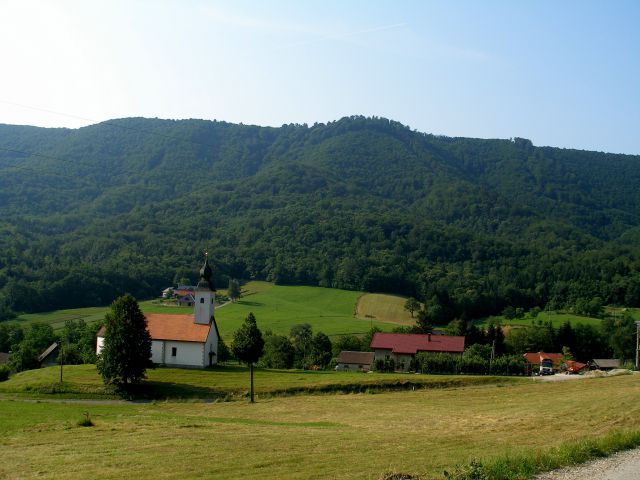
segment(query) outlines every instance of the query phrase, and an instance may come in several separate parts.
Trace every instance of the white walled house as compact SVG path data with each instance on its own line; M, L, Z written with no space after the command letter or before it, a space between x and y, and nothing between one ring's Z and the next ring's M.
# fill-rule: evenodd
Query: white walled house
M195 368L203 368L217 364L218 344L220 337L214 315L215 305L215 288L211 278L212 272L207 259L200 271L200 280L194 292L194 315L146 314L147 328L152 340L151 359L155 364L178 367ZM96 354L100 356L104 343L105 330L104 326L97 334Z

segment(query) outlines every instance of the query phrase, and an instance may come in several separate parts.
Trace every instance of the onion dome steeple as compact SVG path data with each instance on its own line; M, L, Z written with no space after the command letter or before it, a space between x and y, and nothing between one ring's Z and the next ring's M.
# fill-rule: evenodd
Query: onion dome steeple
M212 277L212 273L213 273L208 261L208 254L209 253L205 252L205 261L203 265L200 270L200 277L199 281L197 285L198 288L203 288L208 289L212 291L216 291Z

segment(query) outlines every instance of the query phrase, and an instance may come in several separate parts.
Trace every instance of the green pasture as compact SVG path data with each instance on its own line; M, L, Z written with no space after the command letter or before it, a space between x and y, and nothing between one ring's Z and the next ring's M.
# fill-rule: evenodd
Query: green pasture
M637 401L638 379L636 375L557 382L523 381L510 384L469 386L371 394L272 396L250 404L245 400L226 402L170 402L132 403L74 400L53 402L0 398L0 455L0 478L84 479L89 472L102 478L154 479L158 478L293 479L376 479L388 471L422 474L424 478L442 478L443 472L476 459L486 463L505 458L536 459L547 454L560 461L571 462L573 457L562 458L555 448L570 445L588 448L601 437L616 438L619 432L640 430L640 405ZM87 411L93 422L93 427L77 426Z
M17 324L23 327L27 327L33 323L41 323L50 324L56 330L63 329L66 320L72 320L76 321L81 319L88 323L102 320L109 307L86 307L88 308L66 309L47 312L28 314L23 314L7 323Z
M257 319L258 325L263 331L267 329L279 334L288 334L293 325L301 323L310 323L315 332L321 331L330 336L350 334L364 334L373 326L389 332L397 323L388 320L386 313L390 308L385 306L383 301L377 300L376 304L380 309L382 320L370 318L359 318L355 315L357 302L362 293L335 289L303 286L280 286L265 282L254 281L243 286L243 295L239 301L218 306L216 310L216 318L221 335L228 342L249 313L253 312ZM91 322L102 320L109 307L86 308L61 310L51 312L22 315L12 322L24 326L37 322L50 324L56 330L63 328L65 321L70 319ZM146 313L189 314L193 312L193 307L180 307L164 304L158 300L147 300L139 302L142 311ZM388 296L380 296L394 300L400 297Z
M354 316L357 300L363 293L336 289L302 286L282 286L261 282L251 282L244 287L249 292L238 301L224 306L216 310L216 318L221 335L226 340L231 339L234 331L238 329L248 314L252 311L256 317L259 328L263 330L269 329L276 334L288 334L294 324L309 323L315 332L321 331L330 336L350 334L365 334L373 325L387 331L395 327L394 323L377 321L373 319L361 319Z
M554 327L559 327L567 321L574 325L579 324L587 324L595 326L600 326L602 319L577 315L569 313L550 311L551 312L543 311L534 318L527 314L524 318L506 320L503 316L491 317L473 322L479 326L487 326L492 319L499 322L503 326L530 326L539 321L550 321Z

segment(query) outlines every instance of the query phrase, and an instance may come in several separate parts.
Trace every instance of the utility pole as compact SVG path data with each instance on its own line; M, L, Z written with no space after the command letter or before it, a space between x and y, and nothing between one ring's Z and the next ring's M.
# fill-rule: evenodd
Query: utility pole
M640 321L636 321L635 323L637 328L636 335L636 353L635 366L637 372L640 368Z
M64 361L63 354L63 342L61 339L59 347L59 353L60 373L60 382L62 385L63 379L63 365Z
M492 367L495 357L495 350L496 340L495 337L492 343L491 355L490 360L490 364L489 373L492 374Z

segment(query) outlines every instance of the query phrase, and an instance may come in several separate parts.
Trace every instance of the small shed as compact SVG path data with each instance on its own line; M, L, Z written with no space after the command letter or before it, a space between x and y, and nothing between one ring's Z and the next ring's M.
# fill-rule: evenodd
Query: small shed
M620 359L594 359L591 363L592 368L604 371L612 370L615 369L620 368Z
M59 342L55 342L49 346L44 352L42 352L38 358L39 363L43 367L57 365L59 364L58 360L59 350Z
M337 358L336 370L343 371L371 371L374 359L374 352L342 351L341 351Z

